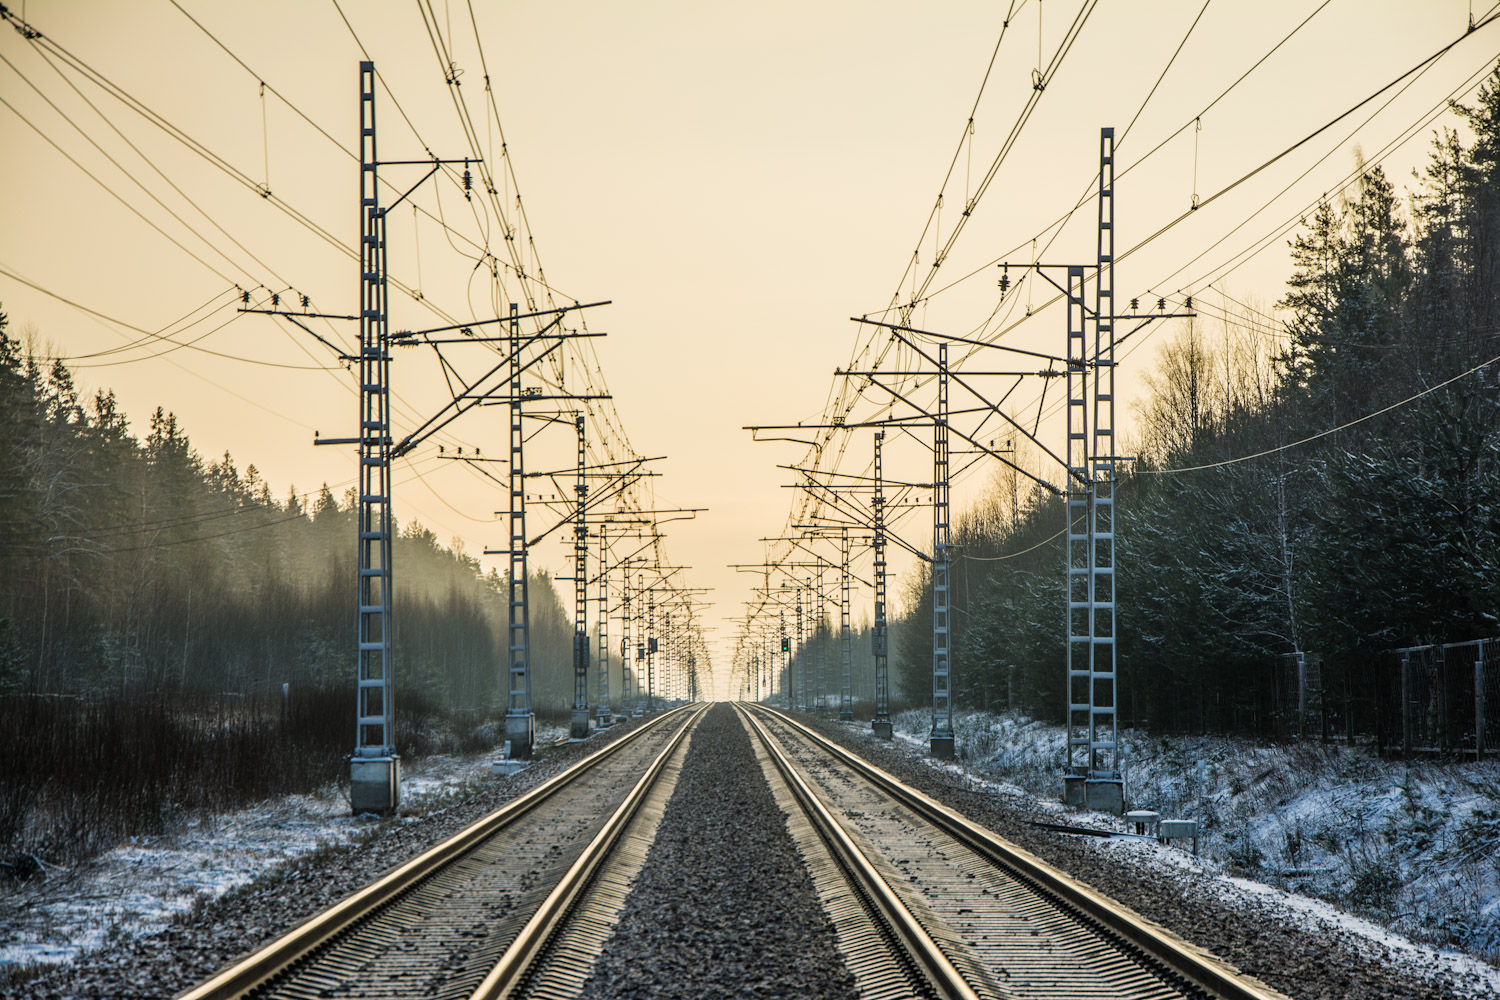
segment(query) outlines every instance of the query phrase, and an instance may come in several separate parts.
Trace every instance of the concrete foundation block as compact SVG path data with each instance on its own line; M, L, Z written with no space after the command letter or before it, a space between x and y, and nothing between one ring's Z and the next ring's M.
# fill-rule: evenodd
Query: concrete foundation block
M492 777L508 777L521 771L530 765L528 761L505 758L491 762L491 771Z
M1119 816L1124 813L1124 800L1123 781L1116 779L1090 779L1085 782L1085 804L1087 809L1106 812Z
M893 738L893 727L890 721L876 721L872 722L872 731L875 736L879 738L889 740Z
M535 736L535 722L533 713L523 715L506 715L504 731L506 741L510 744L509 757L518 760L527 760L531 757Z
M400 795L400 775L399 758L394 756L370 758L353 758L350 763L351 787L351 810L356 815L370 813L383 816L390 815L399 807Z
M574 740L580 740L588 738L590 731L588 709L573 709L570 727L570 738Z
M1069 775L1063 777L1063 802L1070 807L1081 808L1086 806L1085 785L1086 778L1081 775Z
M931 756L941 759L955 759L955 739L952 735L942 736L933 735L930 739L930 750Z
M841 710L839 714L839 721L844 722L852 722L853 718L852 711L845 710Z

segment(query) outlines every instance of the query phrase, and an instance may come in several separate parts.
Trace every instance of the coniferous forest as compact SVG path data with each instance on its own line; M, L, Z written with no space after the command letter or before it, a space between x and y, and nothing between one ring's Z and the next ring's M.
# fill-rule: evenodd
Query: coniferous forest
M1301 651L1322 657L1322 698L1350 732L1374 728L1383 650L1500 636L1500 172L1500 76L1497 69L1470 107L1456 107L1467 127L1435 134L1424 169L1403 182L1370 165L1349 189L1324 199L1291 236L1292 273L1278 302L1240 300L1215 289L1199 290L1196 317L1165 329L1125 453L1139 456L1117 491L1121 723L1162 729L1267 732L1268 671L1279 655ZM956 686L960 706L1015 709L1061 722L1065 702L1063 502L1001 477L954 529L959 552L952 573ZM916 579L892 650L898 693L908 704L928 703L930 597L927 579Z
M0 754L7 762L0 803L0 854L18 858L36 850L59 862L109 845L125 834L156 830L184 809L229 807L333 781L353 741L354 516L352 491L277 494L252 463L240 471L231 455L205 460L171 412L157 408L140 436L107 389L83 397L63 363L42 361L13 336L0 317L0 571ZM504 580L415 522L400 525L392 560L399 569L393 591L398 746L405 755L493 746L504 709ZM571 620L544 572L532 580L531 636L535 704L541 713L564 711L572 697Z

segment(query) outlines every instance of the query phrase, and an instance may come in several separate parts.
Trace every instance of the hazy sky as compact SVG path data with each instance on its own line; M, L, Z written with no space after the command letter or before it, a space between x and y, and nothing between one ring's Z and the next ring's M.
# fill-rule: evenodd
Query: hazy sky
M930 288L980 273L916 307L913 323L935 330L995 333L995 258L1027 263L1035 235L1055 236L1045 260L1084 263L1094 256L1092 203L1060 232L1046 230L1091 188L1102 124L1118 128L1118 172L1169 140L1116 185L1120 253L1320 127L1463 33L1472 8L1466 0L1283 2L1022 0L986 3L498 3L475 0L473 13L526 215L549 282L565 296L614 302L590 315L594 349L634 448L667 457L654 484L661 506L710 507L709 514L669 527L668 551L693 586L711 587L719 674L753 579L725 567L761 560L760 537L781 533L792 498L783 469L805 457L801 445L753 444L743 425L816 420L861 334L848 317L885 309L914 253L923 273L985 178L1029 98L1038 98ZM85 387L113 387L140 435L155 405L175 411L201 454L255 464L279 495L353 481L353 453L311 446L312 434L349 435L356 415L351 380L314 341L265 317L235 317L231 286L298 289L329 313L355 308L356 264L277 208L9 29L0 37L0 268L118 321L156 332L207 303L179 349L160 341L105 355L143 335L81 312L2 274L0 298L16 332L35 330L40 350L68 357ZM347 246L356 243L357 166L305 119L355 149L360 51L333 2L178 2L250 69L245 69L167 0L34 0L13 6L44 36ZM1393 89L1195 213L1116 268L1118 297L1191 294L1222 307L1220 292L1270 308L1288 271L1283 228L1322 193L1338 194L1362 151L1405 186L1426 155L1429 118L1451 92L1465 98L1500 50L1500 24L1478 30L1398 94ZM469 147L421 12L447 42L480 148L498 151L467 2L339 2L421 140L382 90L377 98L382 158L464 157ZM466 204L452 181L422 187L412 201L458 234L402 205L389 218L391 276L426 299L392 292L392 329L438 324L427 304L465 321L493 316L488 278L475 274L474 246L504 246L496 220ZM428 447L397 468L396 510L477 551L503 544L500 491ZM445 398L431 355L408 352L395 365L399 433ZM475 411L441 440L501 454L502 410ZM1018 325L1005 342L1061 354L1064 318L1054 307ZM1122 367L1125 424L1160 332ZM549 431L533 448L533 468L571 464L572 441ZM913 445L892 450L890 476L930 476L930 458ZM1051 60L1083 9L1088 17L1040 95L1032 71ZM1310 14L1308 24L1193 124L1208 105ZM975 496L994 470L981 463L954 490L960 503ZM1049 297L1041 287L1012 292L1010 321ZM966 125L1008 13L1010 21L966 138ZM536 562L561 571L567 550L549 540ZM851 443L848 470L868 460L868 435ZM941 211L918 246L952 161ZM1022 413L1037 391L1025 386L1010 401ZM918 517L913 542L931 531Z

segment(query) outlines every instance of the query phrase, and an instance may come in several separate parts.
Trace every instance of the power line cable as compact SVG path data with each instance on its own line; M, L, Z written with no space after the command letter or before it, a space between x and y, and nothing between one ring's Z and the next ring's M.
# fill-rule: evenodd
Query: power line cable
M1399 401L1344 423L1292 442L1239 457L1193 466L1165 469L1140 469L1136 474L1167 475L1205 470L1238 464L1281 452L1318 440L1405 406L1432 393L1500 362L1500 354L1468 369L1461 373Z

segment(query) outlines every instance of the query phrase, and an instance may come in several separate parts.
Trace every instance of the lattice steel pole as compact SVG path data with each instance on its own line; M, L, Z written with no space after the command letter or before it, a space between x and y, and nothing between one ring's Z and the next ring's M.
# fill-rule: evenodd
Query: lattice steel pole
M888 670L888 631L886 615L886 543L884 527L884 509L882 447L885 432L877 431L874 435L874 487L872 500L873 528L872 544L874 567L874 621L872 632L875 678L875 713L871 730L879 737L889 739L893 734L889 713Z
M1069 266L1067 273L1067 404L1068 422L1066 525L1068 718L1067 761L1064 776L1064 802L1083 807L1090 768L1091 700L1089 688L1093 633L1090 510L1093 491L1088 462L1088 409L1086 369L1086 315L1083 266Z
M610 662L607 625L609 618L608 593L608 579L609 561L607 528L601 527L599 534L599 586L597 620L598 624L597 656L598 664L596 725L602 729L612 725L610 693Z
M587 628L587 573L588 529L586 517L586 505L588 490L586 475L586 426L584 413L575 414L577 442L577 466L575 492L574 537L575 628L573 640L574 695L570 725L570 739L586 739L589 733L588 691L587 693L589 640Z
M950 511L949 506L949 377L946 340L938 345L937 404L934 422L934 545L932 569L932 726L930 736L930 752L937 757L950 758L954 756L953 710L951 698L951 666L949 586Z
M827 672L826 668L828 635L824 581L824 568L821 560L815 569L817 609L816 623L817 646L815 664L815 709L820 712L827 709Z
M1087 440L1088 418L1086 368L1086 311L1084 299L1084 267L1067 268L1067 435L1067 628L1068 711L1067 760L1064 776L1064 802L1083 807L1089 767L1090 700L1088 689L1090 648L1092 630L1089 511L1092 488L1089 476Z
M759 702L764 698L765 643L763 638L756 640L754 659L755 696L753 700Z
M656 712L655 657L657 642L655 612L655 592L653 588L646 591L647 607L646 634L646 684L647 710L648 714Z
M531 678L529 668L529 589L526 527L523 406L521 350L522 342L517 303L511 303L508 326L510 359L509 406L509 573L507 585L508 597L508 703L504 731L513 758L526 759L530 757L534 740L534 718L531 699Z
M1118 760L1115 555L1114 536L1114 498L1118 458L1115 436L1115 349L1113 283L1114 241L1114 130L1101 129L1095 298L1092 314L1094 340L1092 361L1087 353L1088 310L1086 306L1084 267L1068 268L1068 514L1067 537L1068 579L1068 756L1064 779L1064 799L1067 804L1122 813L1125 792Z
M384 212L379 208L373 62L360 62L361 227L359 448L357 632L356 639L357 677L356 744L351 763L351 805L354 812L390 813L398 807L400 796L399 760L395 752L393 689L392 685L390 455L392 443L389 400L389 333L387 303L387 256Z
M1123 813L1124 800L1123 777L1119 767L1116 689L1116 591L1114 531L1114 502L1117 459L1115 432L1115 348L1113 282L1114 242L1114 129L1106 126L1100 134L1100 153L1094 359L1092 378L1093 432L1089 440L1091 493L1089 511L1091 595L1089 778L1085 789L1088 808Z
M670 610L663 611L661 641L659 645L662 656L662 680L661 684L662 700L669 704L674 700L676 689L675 677L677 661L675 643L676 636L672 626L672 616Z
M848 527L842 527L840 537L842 566L840 604L840 651L841 685L839 717L840 721L852 721L851 675L852 663L850 607L851 588L850 567L850 537Z
M778 631L781 654L781 666L779 684L784 706L789 709L793 707L790 671L790 643L787 629L785 612L784 607L778 610Z
M799 583L796 588L796 600L797 682L798 706L805 711L809 707L807 670L803 608L803 587Z
M638 696L631 640L633 633L631 589L628 560L623 566L621 613L621 650L622 672L621 715L627 718L640 716L637 701Z

